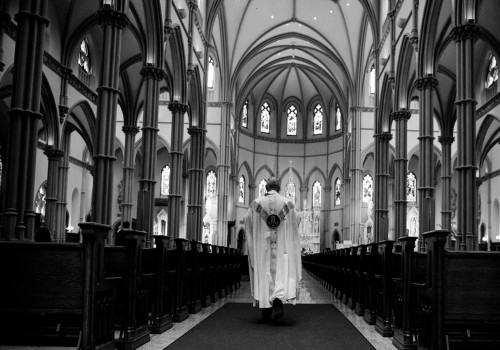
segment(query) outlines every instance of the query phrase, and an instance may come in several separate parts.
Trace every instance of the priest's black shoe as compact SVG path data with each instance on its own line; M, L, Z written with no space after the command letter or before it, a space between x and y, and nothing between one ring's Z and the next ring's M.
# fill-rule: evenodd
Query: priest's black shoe
M277 298L276 297L273 301L272 316L273 320L280 320L284 315L283 304L281 300Z

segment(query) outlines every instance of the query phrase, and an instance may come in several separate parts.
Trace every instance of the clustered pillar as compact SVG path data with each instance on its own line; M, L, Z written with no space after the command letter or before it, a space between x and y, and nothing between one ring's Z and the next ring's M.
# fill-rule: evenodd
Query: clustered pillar
M182 217L182 186L183 154L182 150L184 126L184 114L187 112L188 106L178 102L169 103L169 109L172 113L171 153L171 171L169 192L168 215L169 218L168 223L168 234L170 237L177 238L179 237L180 222Z
M407 213L406 184L407 170L407 128L408 120L411 115L409 111L405 110L401 110L392 113L392 118L395 122L396 132L396 158L394 163L395 169L395 220L396 238L405 237L406 235L407 222L406 224Z
M350 239L352 242L356 242L358 237L360 237L361 209L362 195L362 172L363 170L361 166L361 112L358 107L351 108L352 118L352 125L351 160L350 169L351 173L350 194L351 201L350 210L350 224L351 222Z
M433 95L438 83L437 79L431 75L421 78L416 81L416 86L420 93L420 123L419 127L420 133L419 139L420 153L419 163L420 173L419 172L420 186L418 187L419 195L418 200L420 204L419 227L419 249L424 251L424 241L421 236L423 232L428 232L435 229L435 216L434 212L435 204L435 198L434 175L435 171L433 158L434 152L433 148L434 130Z
M33 208L34 187L35 179L38 122L41 117L40 108L40 103L42 79L42 68L46 28L49 22L46 16L48 0L33 1L29 0L21 0L19 6L19 12L15 17L17 24L17 33L15 55L16 69L13 70L13 91L9 113L10 121L9 138L6 161L6 169L10 169L6 175L5 193L4 232L0 235L4 240L32 240L34 231L35 215Z
M375 135L376 142L375 151L377 156L375 166L375 215L374 219L375 233L375 241L377 242L389 239L388 238L389 221L388 212L388 199L389 157L389 142L392 138L392 134L386 132Z
M191 138L191 165L189 169L189 196L188 209L187 232L187 238L196 240L200 242L202 241L203 202L204 192L203 186L204 182L204 150L206 130L198 127L191 127L187 130Z
M121 209L122 213L122 222L132 222L132 210L133 206L132 201L132 194L134 177L135 161L135 141L136 135L139 131L139 127L126 125L121 128L125 135L125 146L123 166L123 180Z
M476 120L475 115L477 102L474 97L474 73L474 45L480 33L480 27L470 19L468 23L460 23L451 31L450 36L456 43L457 77L456 101L457 119L457 163L456 170L458 175L457 226L460 250L473 250L477 243L477 220L476 216L477 210L476 155L475 151L476 143Z

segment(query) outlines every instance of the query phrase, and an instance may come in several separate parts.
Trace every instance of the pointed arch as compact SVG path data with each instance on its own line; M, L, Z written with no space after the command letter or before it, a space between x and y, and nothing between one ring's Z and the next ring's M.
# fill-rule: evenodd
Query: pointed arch
M186 103L187 97L187 90L186 61L185 56L184 41L182 37L182 31L181 26L177 25L172 27L172 32L167 41L165 48L165 57L166 69L172 79L170 86L172 87L171 96L172 102Z
M65 121L63 125L63 131L60 137L64 137L65 132L67 132L66 129L71 128L79 132L86 144L93 157L94 153L94 145L93 143L96 137L96 121L94 113L87 100L81 100L71 107L68 112L68 116Z

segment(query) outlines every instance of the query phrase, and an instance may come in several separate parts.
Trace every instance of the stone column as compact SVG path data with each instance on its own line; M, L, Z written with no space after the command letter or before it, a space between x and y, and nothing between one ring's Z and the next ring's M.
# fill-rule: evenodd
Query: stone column
M452 173L452 169L451 146L455 139L451 136L440 136L438 139L442 146L442 161L441 171L442 193L442 208L441 213L442 229L451 232L452 211L451 206ZM447 242L447 246L450 246L450 237L448 237Z
M116 117L119 89L119 75L122 32L128 22L126 15L122 12L111 7L103 7L98 10L96 16L98 21L102 28L101 72L99 76L98 99L96 123L97 134L94 151L95 173L93 179L92 212L93 222L110 225L112 220L113 180L113 165L115 157ZM127 8L125 0L123 6Z
M64 242L65 240L66 227L67 191L69 164L70 144L70 140L72 131L67 129L61 142L61 146L63 150L63 154L58 169L57 195L58 197L56 204L57 217L56 218L56 225L53 233L51 231L53 240L57 242Z
M343 213L343 233L341 230L341 238L344 239L345 237L349 237L351 236L350 231L351 227L350 222L350 213L352 209L350 203L347 199L347 194L351 194L351 183L350 178L346 177L343 181L344 186L343 199L343 203L344 208ZM356 243L360 243L357 240Z
M374 235L375 242L386 241L388 238L389 221L388 214L388 199L389 193L388 185L389 173L389 142L392 138L392 135L388 132L384 132L373 136L376 138L375 153L375 157L376 161L375 166L375 177L374 212L375 210L374 225L375 230Z
M395 122L396 132L396 148L395 171L395 212L395 220L396 240L401 237L407 236L406 232L407 226L407 201L406 194L407 172L407 123L412 114L408 110L403 109L392 113L392 118Z
M10 15L6 12L2 10L0 10L0 71L3 71L5 66L4 59L4 52L3 47L5 31L5 28L9 25L10 21Z
M53 236L55 234L57 225L57 205L58 195L59 173L59 169L60 161L64 154L62 150L57 149L47 146L44 152L48 159L47 187L47 191L45 199L46 201L45 224Z
M157 142L158 124L159 88L159 83L163 76L163 70L149 65L142 68L141 73L145 82L145 100L142 133L142 158L141 169L142 177L140 181L140 186L138 198L137 217L137 230L147 231L146 244L149 245L153 231L154 219L153 221L156 182L155 177L157 150L156 146Z
M37 140L38 124L41 117L40 108L42 77L42 69L46 27L49 22L46 16L48 0L35 1L27 0L20 0L19 5L19 12L15 17L17 24L17 33L14 60L16 68L13 72L13 88L11 100L11 108L8 112L10 122L9 137L5 167L6 171L5 182L5 193L4 232L0 237L6 240L33 240L35 214L33 208L35 174L36 168Z
M179 232L182 212L181 203L183 197L182 188L182 174L183 154L182 150L184 126L184 115L188 109L187 105L177 102L169 103L169 109L172 113L171 149L171 158L172 162L170 179L168 213L168 235L173 238L179 238Z
M251 204L256 197L255 190L256 189L256 185L252 184L248 184L248 194L249 202L247 203ZM299 208L299 206L296 207Z
M125 135L125 148L124 153L123 174L122 201L121 205L122 217L120 221L132 223L132 194L134 178L135 162L135 141L136 135L139 131L139 127L135 126L123 126L122 129Z
M456 98L457 122L457 165L456 170L458 174L457 223L457 232L460 238L460 250L472 250L477 248L477 195L476 174L477 166L475 149L476 145L476 119L475 115L477 102L474 93L474 46L480 32L480 28L472 19L468 22L459 24L450 33L451 38L456 42L457 76L457 93Z
M360 237L361 212L362 194L362 180L361 153L361 111L356 107L351 107L352 119L352 132L350 165L351 177L350 188L351 186L350 195L351 200L350 209L350 220L351 226L349 239L353 242L357 242L358 237ZM344 237L345 240L348 237Z
M424 251L424 241L422 237L422 233L429 232L435 229L435 209L434 164L433 157L434 151L433 147L434 133L433 123L434 125L433 99L434 91L438 84L437 79L430 74L425 77L419 78L416 82L416 86L420 93L420 114L419 137L420 156L419 161L419 176L417 180L421 184L418 188L418 200L420 209L419 216L419 249Z
M330 229L330 224L331 206L332 198L331 196L332 186L325 186L324 188L325 196L326 200L324 202L324 206L323 225L323 231L320 230L322 233L320 237L320 252L325 250L328 240L327 238L330 232L332 232ZM333 200L335 200L335 195Z
M204 151L206 130L198 127L191 127L187 129L191 139L191 162L189 170L189 194L188 209L187 232L187 238L202 242L202 236L203 207L204 191Z
M218 207L217 211L218 225L217 235L218 237L216 243L221 246L227 246L228 216L228 194L230 183L229 179L230 163L230 133L231 129L230 122L231 117L230 112L230 103L223 103L222 108L222 115L223 121L221 124L220 147L220 153L218 168L217 184L218 200Z
M59 110L60 123L63 123L66 117L69 110L67 103L68 100L67 95L68 80L72 74L72 69L71 69L67 67L63 67L62 69L61 76L61 89L58 108Z
M299 205L301 206L303 211L308 210L306 203L307 203L308 188L306 187L301 187L300 190L302 203ZM311 209L312 207L312 202L311 204Z

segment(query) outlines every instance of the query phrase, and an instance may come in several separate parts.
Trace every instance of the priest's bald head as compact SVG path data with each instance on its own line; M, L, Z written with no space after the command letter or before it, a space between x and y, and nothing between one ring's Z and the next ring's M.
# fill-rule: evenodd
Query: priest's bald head
M272 176L267 180L266 189L268 191L274 190L277 192L279 192L281 187L280 186L280 180L274 176Z

